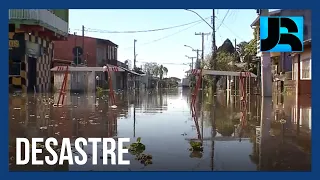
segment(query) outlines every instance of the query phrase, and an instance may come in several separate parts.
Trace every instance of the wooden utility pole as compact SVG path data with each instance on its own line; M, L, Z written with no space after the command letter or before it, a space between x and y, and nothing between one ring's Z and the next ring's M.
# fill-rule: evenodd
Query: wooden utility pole
M216 68L216 56L215 54L217 49L216 45L215 32L216 34L215 29L215 9L213 9L212 20L212 50L211 69L215 70ZM213 82L212 91L213 95L216 91L216 78L213 78Z
M197 54L196 61L195 69L200 69L199 64L199 51L201 50L197 49L193 51L196 51Z
M82 26L82 50L84 50L84 26Z
M270 53L268 52L261 52L261 91L261 95L264 97L272 97L272 78L269 78L273 76L272 75L271 70L272 72ZM257 14L261 17L262 16L268 16L269 14L269 9L261 9L259 10L260 14Z
M136 44L137 40L135 38L134 40L134 61L133 70L135 73L136 69ZM136 77L134 74L134 90L136 87Z
M85 39L84 36L85 28L86 27L82 26L82 48L83 52L84 52L84 43L85 45L84 40ZM86 53L84 53L82 53L84 54Z
M201 58L202 62L203 65L204 61L204 36L206 35L210 35L210 33L205 33L201 32L203 33L195 33L195 35L201 35L202 37L202 48L201 50L202 52L201 56L202 60Z
M201 52L202 50L201 55L201 61L200 65L201 63L200 68L203 69L204 67L204 37L205 35L209 35L211 33L205 33L201 32L203 33L195 33L195 35L201 35L202 39L202 43ZM202 99L201 99L203 103L203 96L204 92L203 90L204 86L203 84L204 80L203 82L203 76L201 79L201 89L202 89L201 93Z
M134 67L133 67L135 71L136 65L136 44L137 40L134 39Z
M235 58L234 61L236 60L236 57L237 57L236 54L237 53L237 42L236 42L236 39L234 39L234 43L235 45L234 44L235 52L234 52L234 58ZM240 58L241 58L241 57ZM241 59L240 59L241 60Z
M216 45L215 32L215 9L213 9L212 20L212 58L211 67L213 70L216 69L216 59L215 54L217 49ZM213 107L212 112L212 125L211 132L212 140L216 133L215 120L215 107ZM211 169L213 172L214 168L214 159L215 143L213 140L211 143ZM212 94L213 96L213 103L215 106L215 97L214 95L216 91L216 78L213 78Z
M191 71L194 67L194 59L198 57L193 57L185 56L189 59L191 59L191 66L190 64Z

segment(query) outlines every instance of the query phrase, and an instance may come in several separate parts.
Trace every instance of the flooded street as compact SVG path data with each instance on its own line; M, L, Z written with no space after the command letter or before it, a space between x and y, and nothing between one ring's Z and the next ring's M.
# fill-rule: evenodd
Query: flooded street
M262 99L258 96L251 96L246 104L240 108L239 97L228 97L222 93L214 98L204 96L203 103L199 102L192 108L189 90L180 89L171 89L147 91L136 93L118 92L116 100L117 108L113 109L108 106L106 98L99 98L92 94L85 95L73 94L67 97L65 101L66 105L62 107L53 107L51 98L56 99L58 95L53 96L44 94L24 96L16 95L10 95L9 104L10 142L9 146L10 154L10 170L82 171L285 171L311 171L311 103L306 96L297 101L294 97L286 97L266 98ZM146 147L145 153L152 155L152 164L145 166L135 159L135 156L129 154L124 156L124 159L131 159L131 165L125 166L102 165L102 150L98 156L98 165L92 165L89 157L87 164L82 166L76 165L66 165L59 167L41 166L43 167L21 166L15 165L15 140L18 137L32 138L37 137L54 137L58 139L82 137L86 138L127 137L131 138L131 143L141 136L141 141ZM189 150L191 141L203 142L203 152L193 152ZM87 154L91 154L91 148L89 144L85 149ZM194 107L196 113L195 117L191 111Z

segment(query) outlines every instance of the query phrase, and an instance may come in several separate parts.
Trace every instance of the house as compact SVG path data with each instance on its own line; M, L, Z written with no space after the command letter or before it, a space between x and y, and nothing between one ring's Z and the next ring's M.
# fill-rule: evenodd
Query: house
M272 85L272 91L275 92L284 92L284 91L288 92L292 88L290 82L289 82L292 78L292 58L290 53L270 53L270 58L268 53L260 52L260 16L258 16L251 25L256 31L257 35L257 56L262 60L266 60L271 63L271 69L273 82ZM278 10L269 12L269 16L304 16L304 40L311 39L311 10L286 9L284 10Z
M304 41L304 51L300 53L293 53L291 54L292 62L292 79L290 83L295 85L295 89L291 90L298 94L298 95L302 95L311 94L311 82L312 78L311 57L312 52L311 47L311 39L309 39Z
M68 40L63 42L57 41L54 42L53 67L60 65L65 65L78 64L83 66L94 67L101 67L107 64L119 67L125 70L124 72L111 72L112 83L114 89L127 89L128 73L132 73L128 68L128 63L125 63L118 61L118 45L109 40L91 37L83 36L78 36L75 34L68 34ZM100 87L107 88L107 84L103 72L96 72L97 79L95 84ZM75 58L73 54L73 49L76 47L81 47L83 50L83 54L80 58Z
M50 79L51 75L50 71L52 59L53 46L52 41L65 41L68 35L69 9L9 9L9 88L13 90L20 90L23 92L31 91L46 92L50 89Z

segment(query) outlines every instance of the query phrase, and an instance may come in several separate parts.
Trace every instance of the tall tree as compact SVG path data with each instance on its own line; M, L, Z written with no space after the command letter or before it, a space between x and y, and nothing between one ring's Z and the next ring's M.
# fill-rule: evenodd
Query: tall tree
M246 47L247 47L249 43L244 41L243 41L238 44L237 45L236 50L237 54L239 57L241 62L244 62L247 56L248 55L246 51Z
M158 75L159 75L159 79L162 80L164 76L166 76L168 72L168 70L165 66L161 65L160 66L158 65L155 69L154 73Z

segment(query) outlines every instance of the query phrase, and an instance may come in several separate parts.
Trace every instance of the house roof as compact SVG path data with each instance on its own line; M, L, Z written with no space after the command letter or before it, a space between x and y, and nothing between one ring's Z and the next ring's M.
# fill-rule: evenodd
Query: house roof
M116 47L118 47L118 45L109 40L105 39L95 38L93 39L96 39L98 43L102 43Z
M269 16L275 16L280 15L281 11L282 10L275 10L277 11L273 11L269 12ZM260 17L261 16L257 16L255 20L254 20L250 26L253 27L259 24L260 22L259 23Z
M98 38L86 36L83 37L91 39L97 39L95 40L99 43L102 43L116 47L118 47L118 45L109 40L105 39ZM68 35L71 36L76 36L80 38L82 38L82 36L71 34Z
M311 43L312 39L308 39L304 41L304 46L307 46L311 47ZM293 52L292 51L291 56L295 56L296 55L301 53Z

